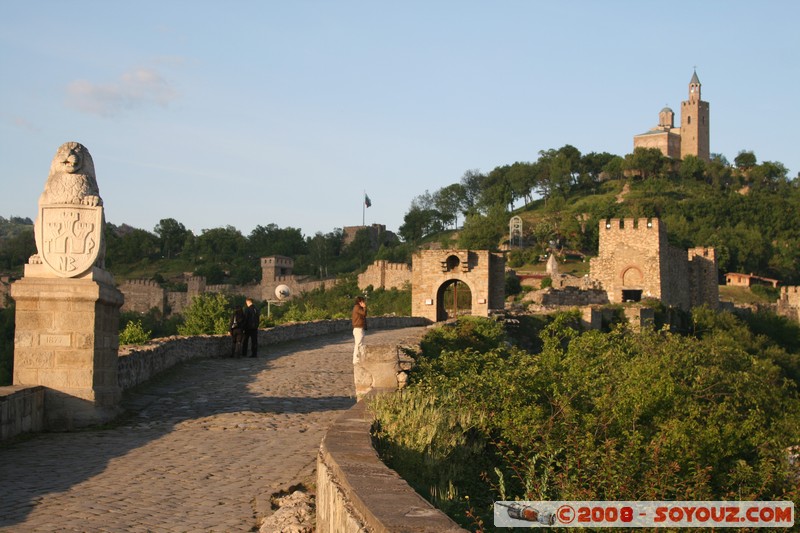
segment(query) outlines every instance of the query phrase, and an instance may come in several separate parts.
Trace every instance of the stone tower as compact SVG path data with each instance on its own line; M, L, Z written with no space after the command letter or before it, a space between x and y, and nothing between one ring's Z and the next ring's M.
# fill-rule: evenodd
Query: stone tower
M695 70L690 81L688 100L681 102L681 124L680 128L681 160L688 155L694 155L705 161L710 161L710 142L709 103L701 99L701 84Z

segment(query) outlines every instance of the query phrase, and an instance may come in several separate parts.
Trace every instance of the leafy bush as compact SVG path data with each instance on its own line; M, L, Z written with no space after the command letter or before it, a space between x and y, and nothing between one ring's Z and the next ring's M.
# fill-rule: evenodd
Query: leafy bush
M136 345L143 344L150 340L151 336L151 331L145 331L140 320L136 321L129 321L119 335L119 341L120 345Z
M789 500L800 501L799 468L788 461L787 448L800 442L800 398L797 387L775 361L777 356L791 356L780 347L751 332L734 316L700 309L693 337L648 329L636 334L625 327L580 333L573 314L559 314L541 331L541 352L534 354L506 344L500 335L476 335L476 330L493 332L496 324L488 320L462 328L437 328L426 337L408 390L375 403L378 423L376 433L381 447L391 464L421 493L430 495L457 520L467 526L472 519L490 521L493 500ZM461 331L483 345L479 348L464 347L455 334Z
M177 328L182 323L183 319L182 315L177 314L165 318L158 308L153 307L146 313L140 313L133 311L129 311L121 313L120 318L120 331L123 331L129 323L139 321L144 330L150 331L150 338L165 337L177 334Z
M754 285L749 288L752 292L767 299L772 302L776 301L780 296L780 289L776 287L769 286L763 285Z
M521 282L518 276L510 274L506 274L505 279L505 296L514 296L520 293L522 290Z
M228 334L231 312L231 307L226 296L222 294L206 293L195 297L184 313L184 323L178 326L177 330L180 335L224 334Z
M496 348L505 338L505 332L502 324L485 318L467 316L461 318L453 324L448 324L431 330L423 339L421 343L421 350L426 358L437 358L445 351L449 352L470 349L480 353Z
M355 297L361 295L367 299L369 316L395 315L400 316L411 316L411 291L409 287L402 289L374 289L370 286L364 291L359 289L356 276L352 275L342 278L335 286L327 288L323 287L300 295L284 305L272 307L273 322L277 323L329 319L350 318Z

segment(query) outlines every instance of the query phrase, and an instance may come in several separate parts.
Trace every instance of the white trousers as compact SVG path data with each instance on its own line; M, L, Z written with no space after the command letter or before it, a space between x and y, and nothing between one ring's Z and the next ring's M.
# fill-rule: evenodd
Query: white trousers
M353 328L353 334L355 343L354 347L353 356L353 364L357 364L359 361L363 353L364 347L363 341L364 337L364 328Z

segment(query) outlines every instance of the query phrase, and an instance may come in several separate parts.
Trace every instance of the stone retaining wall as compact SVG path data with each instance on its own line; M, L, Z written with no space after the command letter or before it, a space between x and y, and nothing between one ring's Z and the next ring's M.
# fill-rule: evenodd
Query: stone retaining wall
M125 390L145 382L159 373L185 361L195 358L229 356L231 345L230 337L225 335L203 335L203 336L159 338L140 346L124 346L120 348L118 362L118 381L120 389ZM45 386L6 386L0 388L0 441L25 432L43 431L44 399ZM259 331L259 345L263 346L302 338L346 331L350 330L352 324L346 319L285 324ZM369 317L369 325L372 330L422 326L430 324L426 319L415 317Z
M231 338L226 335L202 335L189 337L170 337L154 340L142 346L124 346L120 348L118 380L120 388L124 390L145 382L160 372L182 362L195 358L229 356L231 349ZM351 321L346 319L339 319L285 324L260 330L258 338L259 346L264 346L304 338L351 330ZM369 327L373 329L386 329L428 325L427 319L412 317L369 317Z
M42 431L44 426L44 410L45 386L6 386L0 388L0 441L6 440L22 433Z
M317 477L316 498L317 516L316 529L318 533L398 532L421 533L466 532L462 528L420 496L394 471L389 468L381 461L372 445L370 429L373 420L363 400L339 417L327 433L321 444L317 462Z

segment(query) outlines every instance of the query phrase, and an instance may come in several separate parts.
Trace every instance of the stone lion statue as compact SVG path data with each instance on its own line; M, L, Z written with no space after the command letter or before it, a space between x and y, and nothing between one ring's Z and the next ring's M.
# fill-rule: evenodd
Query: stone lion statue
M50 172L44 190L39 199L39 205L60 204L79 204L93 206L98 206L102 204L96 179L93 161L89 152L82 144L75 142L67 142L59 147L51 165Z
M49 174L43 191L39 198L39 207L56 204L75 204L95 207L103 205L96 179L95 170L93 160L87 148L78 142L67 142L59 147L52 161ZM38 226L41 222L37 216L34 232L38 253L31 257L28 263L41 264L41 250L40 234ZM104 261L105 243L101 243L101 252L96 265L103 267Z

